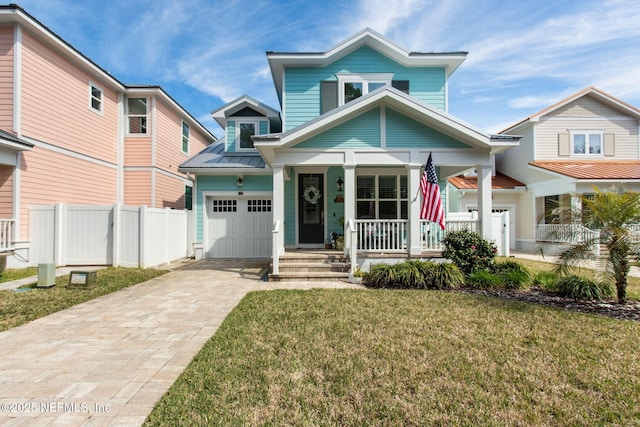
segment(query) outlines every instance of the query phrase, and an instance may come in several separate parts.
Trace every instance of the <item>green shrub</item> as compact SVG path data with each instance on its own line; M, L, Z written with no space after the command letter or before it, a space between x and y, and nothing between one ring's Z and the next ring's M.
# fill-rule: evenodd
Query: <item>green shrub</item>
M442 242L445 248L442 255L449 259L459 267L461 271L467 274L475 271L487 269L491 266L497 253L497 249L495 245L485 239L478 233L464 229L446 233L445 237Z
M369 273L365 274L363 278L363 285L374 288L389 288L395 280L395 266L381 263L382 264L375 264L371 265Z
M611 297L613 294L613 289L608 283L599 283L586 278L574 275L570 275L559 280L557 284L557 291L561 296L585 301L600 300Z
M502 287L506 289L521 289L526 287L529 283L531 279L531 273L525 266L515 261L507 260L499 263L495 263L492 267L492 270L500 277Z
M465 286L472 289L490 289L500 287L502 283L500 276L490 271L486 270L478 270L468 274L465 281Z
M415 260L409 260L395 265L395 278L397 282L397 287L404 289L421 289L426 288L425 283L425 274L426 264L427 263Z
M429 263L429 264L425 271L425 281L427 289L453 289L461 287L464 285L464 275L456 265L452 263Z
M541 271L536 273L532 279L532 286L543 289L549 291L557 291L557 284L559 280L559 276L555 272L549 271Z

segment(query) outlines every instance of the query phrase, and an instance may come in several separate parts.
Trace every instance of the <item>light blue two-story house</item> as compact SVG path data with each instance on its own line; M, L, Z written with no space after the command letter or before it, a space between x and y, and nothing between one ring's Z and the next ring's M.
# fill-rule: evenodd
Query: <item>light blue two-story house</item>
M492 239L491 178L495 154L518 144L519 136L490 135L448 114L448 78L465 60L466 52L434 53L409 52L370 29L365 29L325 52L266 52L280 104L277 110L246 95L212 112L213 116L224 130L224 137L182 165L180 170L195 176L194 194L196 255L208 258L237 257L272 257L277 274L279 257L295 248L324 248L335 235L344 235L344 252L353 255L364 251L420 257L436 234L436 228L420 220L421 194L420 181L427 157L431 152L446 203L446 179L473 168L477 171L479 187L477 194L478 217L477 230Z

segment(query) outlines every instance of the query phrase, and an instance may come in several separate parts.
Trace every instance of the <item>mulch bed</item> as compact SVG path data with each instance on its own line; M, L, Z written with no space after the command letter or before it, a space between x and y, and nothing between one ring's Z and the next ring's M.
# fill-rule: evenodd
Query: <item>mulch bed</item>
M609 317L621 320L640 322L640 301L630 301L624 305L619 304L615 301L598 302L594 301L590 302L578 301L568 298L560 297L556 294L546 291L538 289L532 289L524 291L486 290L465 290L465 292L481 295L490 296L526 302L535 303L556 307L569 310Z

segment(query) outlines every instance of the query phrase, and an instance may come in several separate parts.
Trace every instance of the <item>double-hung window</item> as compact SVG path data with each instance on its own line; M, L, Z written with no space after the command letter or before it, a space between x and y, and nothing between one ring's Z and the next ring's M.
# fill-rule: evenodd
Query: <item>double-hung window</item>
M103 109L103 92L101 88L90 82L89 85L89 107L94 111L102 115Z
M189 147L190 129L189 124L183 121L182 124L182 150L185 154L189 152Z
M571 131L572 154L576 156L602 156L603 150L603 131Z
M128 134L147 134L148 118L148 103L147 98L127 98L127 105Z
M408 219L408 187L406 175L387 175L371 176L363 175L357 177L356 190L356 214L358 219Z
M337 74L338 82L338 95L339 105L345 104L384 86L391 85L393 74L389 73L373 73L369 74Z

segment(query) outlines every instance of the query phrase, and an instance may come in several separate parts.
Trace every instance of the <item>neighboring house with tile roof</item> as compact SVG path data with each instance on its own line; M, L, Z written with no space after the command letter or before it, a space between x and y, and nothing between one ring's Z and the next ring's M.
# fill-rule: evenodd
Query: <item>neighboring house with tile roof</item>
M494 206L509 205L514 207L516 249L533 249L545 238L545 225L555 221L550 209L557 206L580 208L579 194L593 194L595 186L603 191L621 183L626 190L640 191L640 142L639 138L640 110L594 87L588 87L506 129L500 133L522 135L520 145L497 155L495 159L495 169L499 173L523 184L514 186L510 192L504 192L494 187ZM450 180L453 187L467 192L456 180Z
M34 236L30 229L30 206L63 203L73 205L111 205L116 203L138 206L184 209L193 183L184 172L178 171L178 165L208 146L216 138L161 88L157 86L123 84L17 5L0 6L0 183L0 217L4 220L0 229L0 245L2 250L15 248L20 259L30 261L29 247Z
M203 257L279 257L292 248L324 248L333 233L345 234L345 250L422 256L432 224L420 219L421 194L420 180L428 155L432 152L443 196L447 177L454 176L470 168L478 170L481 191L476 192L476 204L479 208L479 231L486 236L492 236L491 177L493 155L518 145L519 137L488 134L447 113L448 78L464 61L466 52L425 53L408 51L369 29L365 29L325 52L266 52L282 113L247 96L241 97L211 113L224 130L224 138L180 166L180 170L195 175L196 241Z

